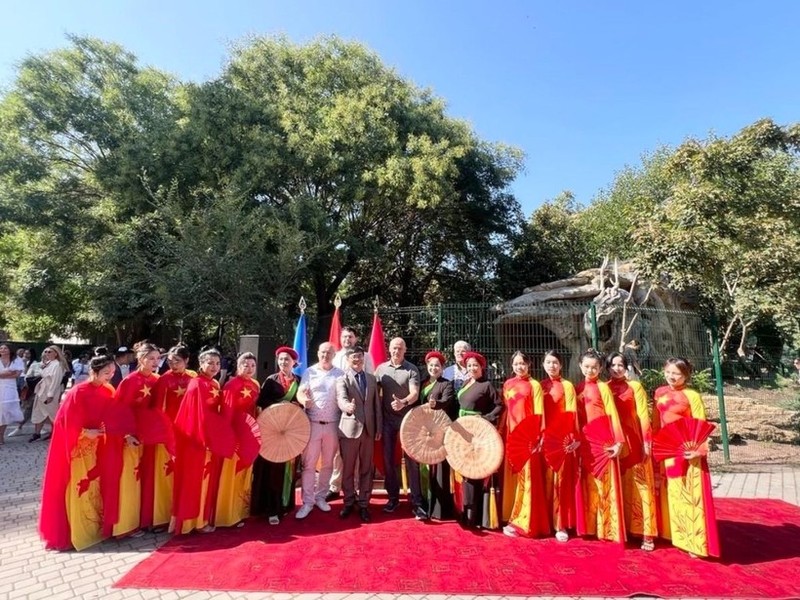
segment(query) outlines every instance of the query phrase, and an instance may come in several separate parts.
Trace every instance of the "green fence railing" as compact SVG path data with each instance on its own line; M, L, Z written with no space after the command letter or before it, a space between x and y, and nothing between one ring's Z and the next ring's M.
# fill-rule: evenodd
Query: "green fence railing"
M729 348L714 352L714 337L708 323L697 312L612 305L595 305L589 302L560 300L533 304L507 303L444 304L412 307L381 306L379 312L387 343L393 336L403 337L407 345L407 359L421 366L426 351L437 348L452 360L452 345L462 339L488 358L491 376L499 386L510 374L510 356L520 349L534 357L534 377L543 377L541 365L545 351L556 348L565 358L565 376L573 380L581 379L577 356L591 345L603 353L620 350L628 341L637 340L640 345L634 356L644 372L643 381L652 393L655 386L663 384L661 373L665 360L671 356L688 358L697 373L695 384L704 392L709 418L719 423L710 459L712 465L800 461L800 385L792 384L780 362L766 358L759 347L778 347L775 340L753 341L756 351L743 359ZM355 328L367 346L374 311L368 308L343 309L343 323ZM783 420L776 424L774 419L762 415L779 415Z

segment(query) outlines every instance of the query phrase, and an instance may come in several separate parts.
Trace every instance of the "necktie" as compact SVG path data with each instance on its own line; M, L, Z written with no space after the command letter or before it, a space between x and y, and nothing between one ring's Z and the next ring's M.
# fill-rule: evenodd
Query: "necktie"
M366 395L366 382L365 377L363 371L356 373L356 379L360 390L363 397L367 396Z

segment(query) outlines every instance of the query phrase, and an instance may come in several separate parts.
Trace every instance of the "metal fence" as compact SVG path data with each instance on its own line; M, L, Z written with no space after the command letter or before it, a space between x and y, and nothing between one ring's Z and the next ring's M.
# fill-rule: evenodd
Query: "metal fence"
M407 343L407 359L421 366L426 352L433 349L441 350L452 361L452 345L462 339L488 358L490 375L498 386L511 374L510 358L514 351L521 350L531 355L534 361L534 377L544 377L541 365L544 353L552 348L558 350L565 359L565 376L576 382L581 379L577 358L583 350L592 346L604 353L620 350L628 341L637 340L640 346L634 355L644 373L642 379L650 392L663 383L661 372L665 360L671 356L688 358L695 367L695 385L704 393L709 418L720 423L709 459L713 467L759 463L800 462L800 386L781 374L786 371L779 364L768 367L761 363L748 370L741 361L723 352L717 370L714 359L712 332L699 314L693 312L563 301L532 304L446 304L412 307L381 307L379 313L387 343L393 337L402 337ZM343 323L355 328L366 347L373 318L373 310L354 308L343 312ZM717 393L717 372L722 375L721 395ZM726 424L730 443L722 436Z

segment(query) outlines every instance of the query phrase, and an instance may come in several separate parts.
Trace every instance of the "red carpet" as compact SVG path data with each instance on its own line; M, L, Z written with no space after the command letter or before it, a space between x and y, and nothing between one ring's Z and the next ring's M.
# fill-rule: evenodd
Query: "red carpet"
M695 559L661 542L654 553L642 553L632 544L625 551L610 543L577 539L561 545L554 540L511 539L499 533L481 533L464 530L455 523L417 522L410 518L409 506L404 503L392 516L381 514L382 500L371 507L374 522L362 526L354 514L345 522L338 518L339 502L331 513L325 514L316 509L302 522L291 516L278 526L269 527L264 521L250 521L244 528L175 538L125 575L115 587L288 592L359 592L425 594L621 596L641 594L669 597L799 598L800 594L800 508L778 500L720 499L716 501L724 556L718 561Z

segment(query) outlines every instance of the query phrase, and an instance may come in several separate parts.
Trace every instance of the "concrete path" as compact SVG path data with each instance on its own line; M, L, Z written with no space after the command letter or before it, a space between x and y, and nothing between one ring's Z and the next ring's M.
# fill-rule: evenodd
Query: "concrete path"
M111 600L126 598L171 600L181 598L206 599L339 600L433 600L469 599L473 597L436 595L420 596L356 593L350 594L311 594L219 592L158 590L112 589L112 584L169 538L166 534L156 535L149 534L134 540L108 541L88 551L63 553L45 551L37 535L36 528L43 465L48 442L28 443L25 436L7 439L5 445L0 447L0 574L0 600L17 598L57 600L79 598L96 598ZM782 466L761 466L759 472L714 474L715 495L719 497L774 498L800 505L800 469ZM481 600L500 600L500 596L482 596Z

